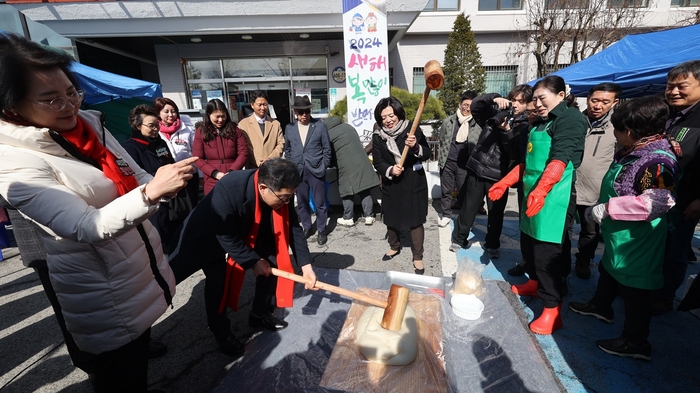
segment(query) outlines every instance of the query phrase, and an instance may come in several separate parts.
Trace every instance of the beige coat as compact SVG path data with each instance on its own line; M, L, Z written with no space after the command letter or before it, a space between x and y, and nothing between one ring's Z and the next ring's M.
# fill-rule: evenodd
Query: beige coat
M281 157L284 149L284 136L279 122L267 116L265 120L265 131L263 135L254 115L251 115L240 121L238 126L243 132L247 142L248 148L248 159L245 168L247 169L258 168L263 161L268 159Z

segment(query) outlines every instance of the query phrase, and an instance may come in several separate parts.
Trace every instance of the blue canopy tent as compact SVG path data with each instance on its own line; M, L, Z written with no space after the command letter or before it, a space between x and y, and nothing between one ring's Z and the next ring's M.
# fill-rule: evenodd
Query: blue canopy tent
M77 79L81 89L85 91L85 96L82 107L97 110L105 114L106 121L105 126L118 140L123 141L131 137L131 129L128 124L128 115L131 109L137 105L144 103L150 105L154 98L162 96L161 85L115 74L97 69L76 62L70 67Z
M665 90L667 73L675 66L686 61L700 59L700 24L686 27L656 32L629 35L600 52L570 66L553 73L563 78L571 88L572 93L579 97L585 97L591 87L604 82L614 82L623 87L622 98L642 96L661 93ZM532 86L537 80L529 82Z
M153 100L156 97L162 96L161 85L115 74L90 67L80 63L74 62L71 67L77 78L81 89L85 91L84 103L88 105L98 104L118 99L129 98L141 98Z

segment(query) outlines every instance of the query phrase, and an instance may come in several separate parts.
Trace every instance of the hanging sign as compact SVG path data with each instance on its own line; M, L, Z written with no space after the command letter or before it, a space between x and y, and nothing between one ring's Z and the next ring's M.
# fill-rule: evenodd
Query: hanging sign
M343 0L344 43L346 88L347 92L348 121L357 131L363 143L368 143L371 139L374 122L374 109L380 99L390 95L389 82L387 23L385 0Z

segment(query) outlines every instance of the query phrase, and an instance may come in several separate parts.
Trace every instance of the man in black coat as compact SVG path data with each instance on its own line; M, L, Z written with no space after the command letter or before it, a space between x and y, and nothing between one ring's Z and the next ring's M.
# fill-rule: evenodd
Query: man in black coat
M311 109L313 105L307 96L296 96L293 108L298 120L286 126L285 132L284 157L296 165L303 180L297 191L297 197L298 213L305 231L305 236L309 238L313 231L310 204L310 192L312 193L316 208L316 224L318 231L317 243L323 246L327 241L326 225L328 216L327 212L325 186L326 169L330 166L332 151L326 125L322 122L311 118Z
M244 348L231 331L225 307L220 308L227 289L230 297L231 285L226 287L227 275L231 276L226 264L225 254L244 270L252 269L256 276L256 289L248 324L254 327L262 327L273 331L285 328L288 324L272 315L273 299L277 285L277 278L271 275L271 267L278 267L278 262L289 256L287 246L279 250L280 241L285 241L291 247L296 263L309 283L306 287L310 289L315 285L316 277L311 265L312 259L294 207L289 203L301 181L296 165L287 160L275 158L263 162L259 169L235 171L222 178L205 198L196 207L185 222L178 246L170 256L170 264L178 283L202 268L206 276L205 299L208 325L223 352L235 357L243 356ZM278 215L289 215L286 227L279 226Z
M669 232L670 240L664 266L664 287L652 294L651 305L653 314L660 314L672 309L676 291L685 281L688 259L688 255L691 251L691 244L700 215L700 156L698 152L700 145L700 59L683 63L673 68L668 74L665 96L671 110L665 129L680 145L682 152L679 162L683 170L683 174L676 188L676 205L669 214Z
M467 162L467 177L461 191L466 193L452 236L452 244L449 250L454 252L468 245L468 237L482 202L490 187L504 177L510 170L518 154L518 136L521 128L512 121L516 118L522 118L528 101L532 99L532 88L527 85L519 85L513 88L506 99L495 93L478 96L472 101L471 110L472 115L482 130L477 144ZM488 199L488 228L484 246L490 259L499 259L500 237L502 230L504 213L507 202L507 195L495 202ZM512 109L510 113L504 111Z

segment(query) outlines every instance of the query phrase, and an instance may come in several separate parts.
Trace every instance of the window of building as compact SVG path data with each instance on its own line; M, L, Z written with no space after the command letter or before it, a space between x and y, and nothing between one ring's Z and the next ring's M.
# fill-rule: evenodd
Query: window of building
M424 67L413 67L413 88L412 92L415 94L423 94L425 90L426 86L425 80ZM438 92L438 91L434 90L430 90L430 95L436 97Z
M552 64L549 64L545 65L545 71L546 71L545 75L548 75L552 73L560 70L565 68L569 66L571 64L559 64L555 66Z
M308 95L313 105L312 114L323 115L328 113L328 95L327 56L302 56L296 57L238 58L187 61L184 67L192 109L203 109L208 101L214 98L219 98L229 107L232 119L238 121L250 112L250 93L255 90L262 90L267 93L270 106L270 115L287 124L291 117L290 103L296 95Z
M424 9L424 11L456 11L460 10L460 0L430 0Z
M546 9L584 9L589 8L590 0L546 0L545 5Z
M691 7L700 6L700 0L672 0L671 3L672 6L685 7Z
M608 8L646 8L648 7L648 0L608 0Z
M522 9L522 0L479 0L478 10L481 11L509 10L518 10Z
M517 70L517 66L485 66L484 68L486 72L486 93L497 93L504 97L506 97L509 92L516 84Z

